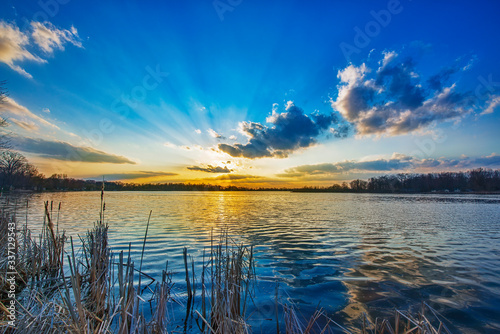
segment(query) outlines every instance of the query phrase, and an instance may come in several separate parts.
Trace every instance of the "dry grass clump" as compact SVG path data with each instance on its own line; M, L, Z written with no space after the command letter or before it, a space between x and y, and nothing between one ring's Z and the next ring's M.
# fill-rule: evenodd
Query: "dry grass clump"
M63 272L63 260L65 237L64 233L56 232L48 202L46 201L43 228L38 238L32 237L31 231L25 226L19 229L16 219L3 209L0 215L0 306L5 316L10 314L5 306L9 300L8 295L11 284L7 281L7 277L15 276L16 295L23 293L34 299L26 304L28 308L35 305L46 296L51 296L62 283L59 279ZM25 289L29 283L29 292Z
M423 303L420 311L415 315L399 310L395 310L393 326L388 319L375 319L374 323L368 321L366 315L364 315L361 328L355 333L370 334L452 334L437 312L432 307L425 303ZM296 308L293 304L283 304L284 320L287 334L333 333L335 328L345 333L349 334L353 333L327 316L323 309L317 309L312 316L308 319L301 317Z
M426 303L422 303L421 309L417 313L416 315L406 311L396 310L395 313L393 327L387 319L376 319L374 324L370 324L370 326L366 326L366 321L363 322L363 333L373 333L382 334L387 332L397 334L401 333L424 334L451 334L451 332L442 320L442 318L439 313ZM367 327L372 329L367 329Z
M12 327L8 321L9 310L1 302L0 333L165 333L167 310L166 304L170 301L171 276L167 271L163 272L162 278L153 291L155 309L152 310L153 318L147 321L141 310L140 277L138 286L133 286L137 272L142 276L140 270L135 269L129 250L128 256L124 256L124 251L119 253L118 262L114 262L108 244L108 225L104 223L105 203L101 201L100 219L86 235L80 238L81 244L77 252L72 237L70 241L70 252L64 252L65 238L54 225L49 204L45 203L45 218L42 232L37 240L31 238L31 233L26 227L15 234L16 255L16 283L19 288L16 295L16 326ZM13 224L15 219L4 214L0 218L0 233ZM0 269L2 276L1 283L7 286L6 275L8 271L8 262L2 260ZM2 241L1 254L8 252ZM63 261L65 254L68 262ZM2 292L7 291L2 285Z
M203 265L202 279L202 310L195 312L202 321L200 328L202 332L218 334L227 333L249 333L249 326L246 321L245 315L248 300L253 296L252 284L254 277L254 267L253 248L236 244L230 237L227 230L221 233L218 244L213 245L213 236L209 261ZM206 287L206 283L210 283L210 292ZM208 282L206 282L206 273L208 273ZM208 305L206 299L209 299ZM209 308L207 313L207 304Z
M17 313L16 327L12 328L5 324L0 327L1 332L16 333L66 333L71 332L71 328L68 322L68 307L59 299L48 296L42 291L35 289L30 289L19 301L17 305Z

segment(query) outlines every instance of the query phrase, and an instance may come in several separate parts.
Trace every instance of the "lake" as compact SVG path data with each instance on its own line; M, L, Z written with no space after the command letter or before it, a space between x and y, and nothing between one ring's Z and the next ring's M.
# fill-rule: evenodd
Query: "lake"
M203 250L210 246L210 233L226 227L235 239L247 245L253 245L256 264L256 298L249 321L255 334L274 329L274 294L278 283L280 298L295 302L304 316L312 314L319 302L331 318L347 326L359 326L361 313L365 312L372 318L393 316L395 308L417 310L423 300L444 316L450 329L470 333L500 332L500 195L420 195L260 192L107 192L105 196L106 208L105 215L110 227L109 237L113 251L127 250L131 242L132 257L138 264L149 213L152 209L143 268L144 272L158 279L167 259L173 272L174 289L181 295L185 290L182 250L185 246L196 261L196 272L200 272ZM39 230L43 220L43 201L54 201L54 213L60 201L59 228L74 236L85 233L99 218L100 192L62 192L21 195L14 197L1 197L2 203L16 201L18 222L26 222L33 230ZM172 327L185 316L173 310ZM196 325L190 324L195 333Z

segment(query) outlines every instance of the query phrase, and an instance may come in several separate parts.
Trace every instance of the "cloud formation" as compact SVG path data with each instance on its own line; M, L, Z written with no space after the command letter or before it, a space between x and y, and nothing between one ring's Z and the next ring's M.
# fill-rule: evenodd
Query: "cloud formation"
M66 161L80 162L99 163L126 164L137 164L134 162L125 157L111 154L89 147L83 147L75 146L65 142L57 141L52 141L41 139L36 139L16 136L11 138L13 147L23 152L36 154L45 158Z
M4 21L0 21L0 61L6 64L12 69L28 78L32 78L32 76L19 66L14 63L17 62L27 60L43 63L47 61L29 52L26 48L30 43L29 36L20 31L18 27L13 24L9 24Z
M317 113L307 116L300 108L289 102L284 113L278 113L274 108L272 115L265 120L272 125L268 126L259 123L251 122L241 122L239 125L240 132L249 138L248 143L244 144L237 143L233 145L219 143L218 149L234 157L242 157L251 159L268 157L285 158L290 153L301 148L307 148L317 143L316 138L331 126L338 125L338 119L334 112L327 115ZM344 131L345 129L338 127L336 131Z
M210 173L229 173L233 170L230 169L226 166L223 167L217 166L208 165L207 167L194 166L190 166L186 168L189 170L196 171L200 171Z
M481 114L481 115L493 113L496 108L500 106L500 96L492 96L488 101L484 110Z
M36 46L40 49L47 55L52 55L55 49L64 50L64 45L68 43L78 47L82 46L77 30L72 26L70 30L63 29L59 29L49 22L39 23L41 22L31 22L30 26L31 32L23 32L13 23L8 23L2 20L0 23L0 62L3 62L15 71L28 78L32 78L32 75L28 73L20 66L16 63L24 61L33 61L39 63L45 63L48 61L28 50L31 47Z
M340 80L337 98L330 101L333 109L338 110L345 119L356 127L358 133L362 135L378 134L395 135L403 134L424 128L435 122L450 120L456 120L474 111L479 104L475 95L470 92L457 92L456 83L450 83L450 79L454 74L468 68L456 66L445 68L422 83L421 76L416 72L415 61L410 57L403 59L395 52L385 52L383 58L373 69L364 64L360 66L350 65L337 73Z
M223 139L226 138L212 129L208 129L207 131L211 137L219 139Z
M35 131L39 129L39 127L31 121L27 122L15 119L9 119L10 122L23 129L29 131Z
M139 171L137 172L124 173L108 174L104 175L104 179L107 181L128 180L154 177L169 176L174 176L178 175L177 173L157 171ZM98 177L90 179L102 180L103 175Z
M419 159L401 154L395 153L390 159L379 159L367 161L347 161L332 163L326 163L311 165L302 165L287 169L282 173L276 175L279 177L289 177L294 178L299 177L321 175L330 175L343 174L353 172L392 172L399 171L403 172L415 170L422 170L431 169L435 170L454 169L464 169L481 167L500 168L500 155L494 153L488 156L471 158L467 157L462 157L459 159L443 159L445 158L435 159L431 158L427 159Z
M31 22L31 26L33 30L31 35L36 45L37 45L45 52L49 54L53 53L54 49L64 50L64 46L66 43L70 43L78 47L82 47L82 45L76 29L73 25L70 30L63 29L59 29L49 22L39 23L41 22Z
M11 98L9 97L5 97L3 102L0 105L0 109L4 115L10 115L22 118L20 120L8 119L15 124L25 129L21 124L33 124L33 126L37 126L32 122L39 123L37 124L60 130L60 128L56 125L33 113L26 107L21 105Z

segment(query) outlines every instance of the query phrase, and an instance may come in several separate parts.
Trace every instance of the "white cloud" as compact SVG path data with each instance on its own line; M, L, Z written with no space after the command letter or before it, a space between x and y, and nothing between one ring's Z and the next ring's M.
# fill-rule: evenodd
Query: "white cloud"
M214 138L223 138L223 136L212 129L208 129L207 131L211 137L212 136Z
M64 50L64 44L70 43L78 47L82 47L78 34L76 29L72 26L70 30L63 29L59 29L49 22L39 23L41 22L30 22L33 29L32 36L35 43L45 52L49 54L53 53L54 49Z
M473 55L471 59L469 61L462 69L462 71L466 71L472 68L472 67L477 61L477 55Z
M273 108L272 113L271 115L266 118L266 122L269 123L274 123L276 121L277 117L279 117L280 114Z
M164 146L173 149L184 151L205 151L205 150L202 146L198 145L186 146L188 145L177 145L170 142L166 142L162 145Z
M384 57L380 62L381 66L381 70L383 68L389 63L397 57L399 55L394 51L385 51L381 53L383 53Z
M499 106L500 106L500 96L492 96L487 103L487 107L485 109L481 114L481 115L493 113L495 109Z
M45 60L29 52L26 48L30 43L29 36L20 31L18 27L13 24L10 24L0 20L0 62L4 63L17 72L28 78L32 78L32 76L28 73L25 70L15 63L21 61L28 60L40 63L45 63Z
M357 67L351 64L343 70L342 71L338 71L338 73L337 77L343 82L349 84L355 84L363 79L366 73L370 72L370 69L363 63L361 66Z
M174 144L169 142L165 142L164 145L165 147L172 148L177 148L178 146Z
M203 132L199 129L197 129L195 131L197 134L201 134Z
M286 105L285 110L287 110L294 106L294 102L290 100L291 101L287 101Z
M21 105L11 98L7 96L3 102L1 109L2 109L3 113L12 115L23 118L25 119L21 121L26 122L26 119L34 121L39 124L45 126L60 130L60 128L56 125L33 113L26 107ZM19 124L13 122L17 125Z
M31 32L27 31L22 31L13 23L9 23L2 20L0 23L0 62L4 63L15 71L26 77L31 79L32 75L19 65L18 62L29 61L40 63L46 63L48 61L33 53L33 47L37 46L47 54L52 54L55 49L64 50L65 43L70 43L78 47L82 47L76 28L73 27L69 30L63 29L59 29L49 22L42 23L38 22L31 22L30 28Z
M21 128L28 131L35 131L39 129L39 128L34 122L30 121L27 122L19 120L12 118L13 119L9 119L9 121Z
M48 119L49 115L47 114L42 114L38 115L34 113L26 107L19 103L11 97L6 97L0 106L0 114L7 119L7 121L20 130L29 132L29 136L36 135L51 139L52 140L56 138L69 140L69 138L82 140L78 135L61 128L52 121Z

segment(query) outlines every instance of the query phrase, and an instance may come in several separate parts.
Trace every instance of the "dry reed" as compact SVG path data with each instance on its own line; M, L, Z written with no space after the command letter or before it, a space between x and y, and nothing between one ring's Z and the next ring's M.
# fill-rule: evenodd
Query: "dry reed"
M203 265L202 280L202 308L201 312L195 311L202 322L201 331L208 329L208 333L249 333L249 326L246 321L245 314L247 301L252 293L251 287L254 276L254 268L253 249L236 244L230 237L227 230L223 230L221 234L217 245L213 246L213 236L209 262ZM207 294L205 282L205 272L208 271L211 284L208 317L206 308L207 304L205 300Z

